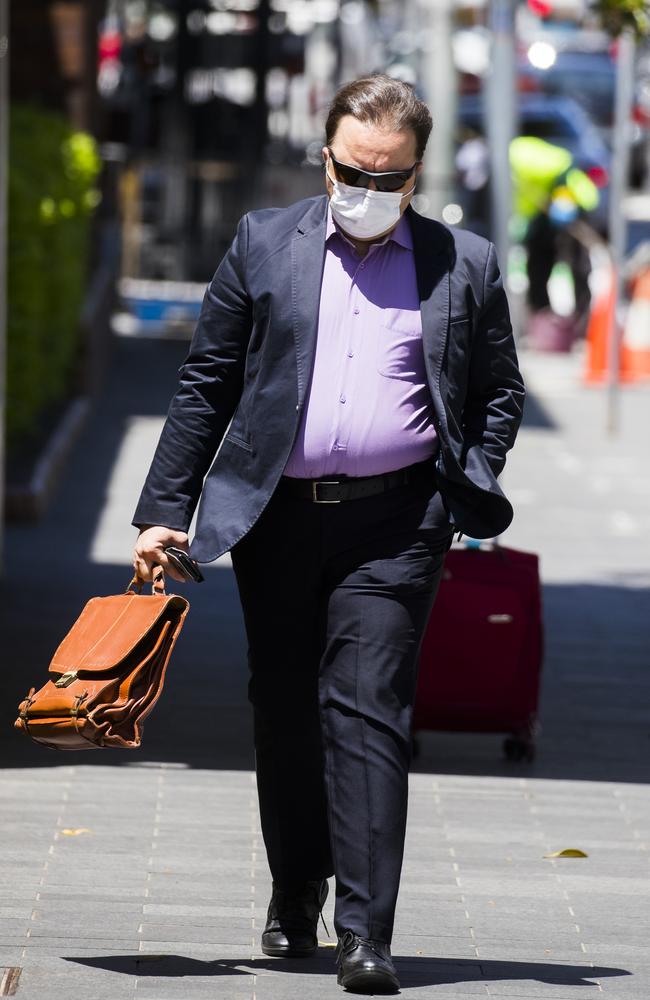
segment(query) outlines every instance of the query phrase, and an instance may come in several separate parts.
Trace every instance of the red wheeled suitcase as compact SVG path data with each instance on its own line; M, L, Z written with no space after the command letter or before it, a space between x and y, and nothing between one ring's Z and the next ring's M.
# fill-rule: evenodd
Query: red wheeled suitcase
M412 730L433 730L510 733L504 742L504 752L509 759L534 759L537 714L543 645L541 592L538 555L498 546L470 545L452 549L447 554L443 578L423 641Z
M558 315L550 309L544 309L532 314L528 322L527 333L527 343L535 350L547 352L558 352L569 353L578 337L578 325L573 317Z

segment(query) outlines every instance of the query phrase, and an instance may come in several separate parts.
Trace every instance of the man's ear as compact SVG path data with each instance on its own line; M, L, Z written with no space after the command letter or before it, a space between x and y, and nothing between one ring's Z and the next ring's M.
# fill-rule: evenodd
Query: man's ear
M322 152L323 162L325 162L326 163L329 158L329 151L327 147L328 146L323 146L321 152Z
M416 170L416 177L420 175L422 172L424 168L424 164L421 162L417 165Z

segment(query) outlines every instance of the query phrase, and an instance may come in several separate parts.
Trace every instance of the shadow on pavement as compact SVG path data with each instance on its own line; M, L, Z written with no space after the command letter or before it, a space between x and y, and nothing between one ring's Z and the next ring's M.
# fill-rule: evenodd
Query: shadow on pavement
M413 956L394 955L403 988L469 982L494 981L537 981L545 984L575 986L593 986L596 979L632 975L628 970L607 967L481 960L450 960ZM301 975L331 975L334 970L334 951L328 956L320 954L316 958L298 961L277 959L234 959L209 961L173 955L136 957L132 955L91 957L63 956L65 960L89 967L145 978L229 976L234 975L249 975L264 972L297 973Z
M524 406L523 427L547 430L554 429L557 425L555 421L538 397L534 396L532 390L527 389Z

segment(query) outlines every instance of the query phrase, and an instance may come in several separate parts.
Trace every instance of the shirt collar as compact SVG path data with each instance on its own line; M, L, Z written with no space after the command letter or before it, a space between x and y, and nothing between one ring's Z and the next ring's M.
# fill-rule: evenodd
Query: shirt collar
M413 245L411 229L405 214L403 214L395 229L375 245L383 245L389 241L393 241L404 248L413 251ZM330 205L328 204L327 214L326 237L327 242L331 236L337 234L349 244L352 245L350 241L335 222L333 218Z

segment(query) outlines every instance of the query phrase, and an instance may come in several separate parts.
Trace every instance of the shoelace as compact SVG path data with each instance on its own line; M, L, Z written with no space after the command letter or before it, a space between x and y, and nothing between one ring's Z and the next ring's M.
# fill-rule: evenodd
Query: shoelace
M271 913L273 919L280 919L277 910L281 908L284 918L290 921L294 921L299 925L304 924L305 920L305 916L301 906L304 902L305 893L298 893L279 889L275 889L274 894L275 898ZM322 905L318 898L318 913L327 934L328 938L331 936L327 925L324 918ZM280 899L282 903L280 907L277 905ZM317 896L319 890L313 890Z
M320 909L320 918L325 929L328 938L332 937L331 936L328 928L324 918L322 907Z

